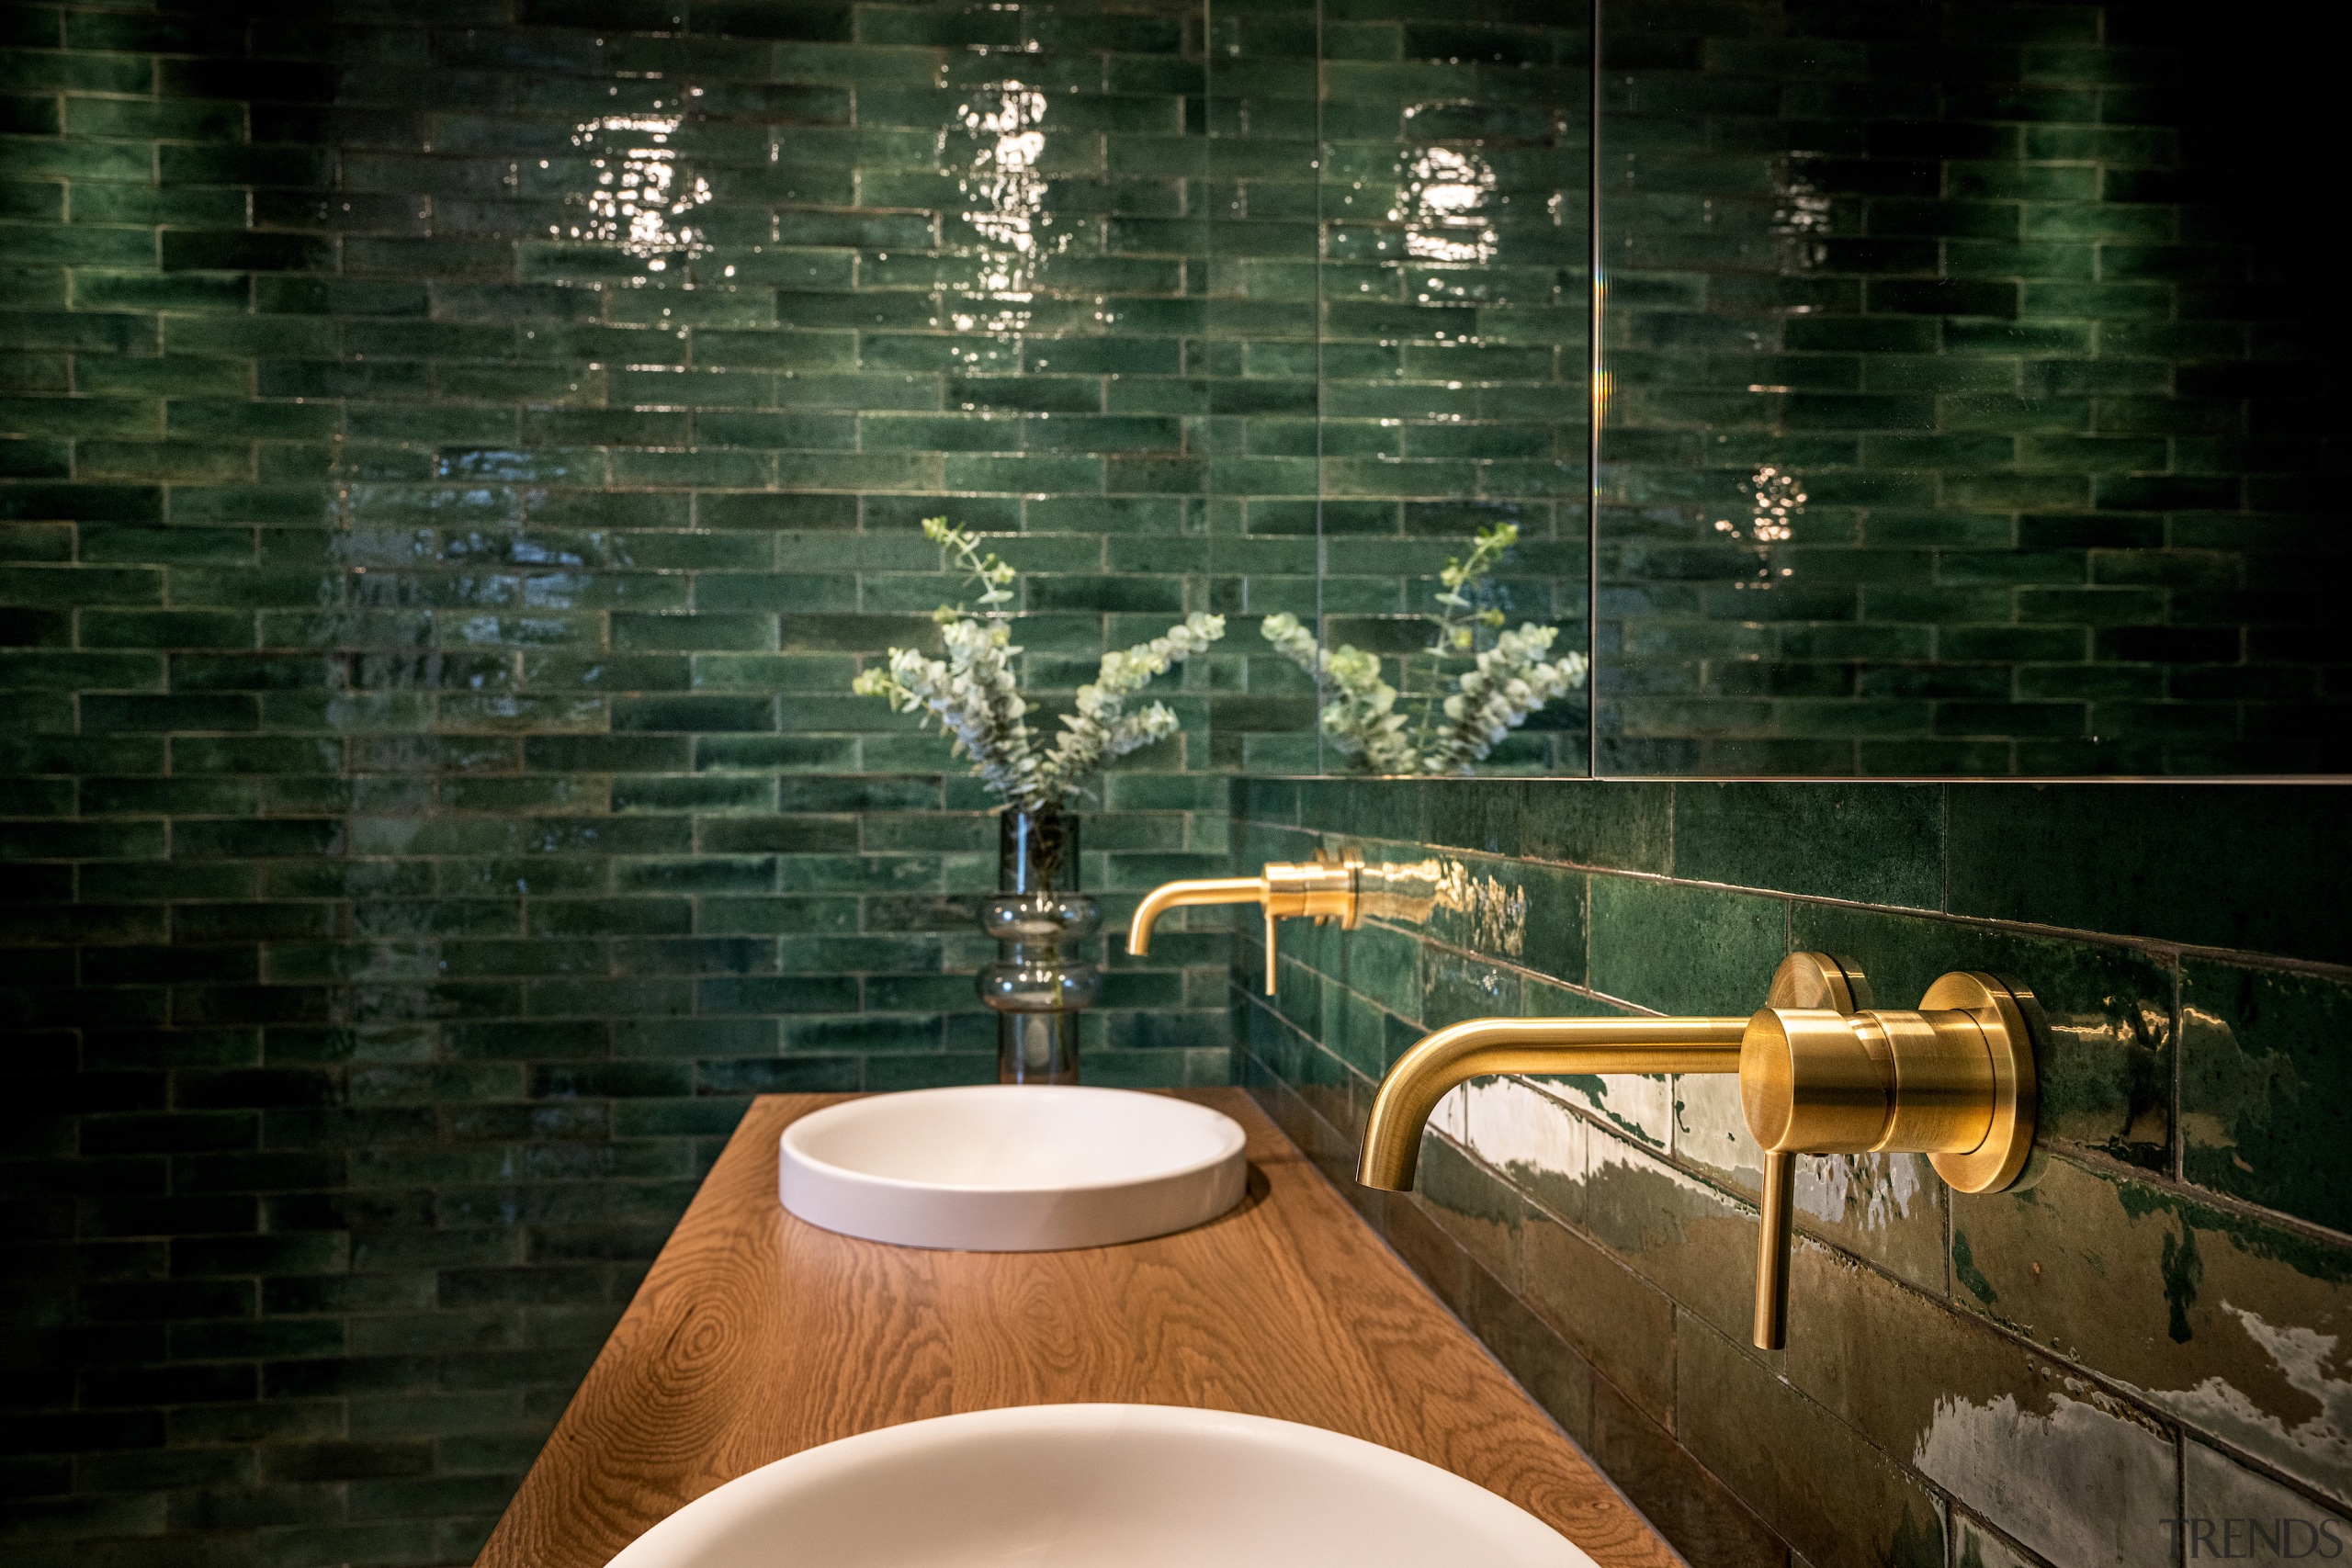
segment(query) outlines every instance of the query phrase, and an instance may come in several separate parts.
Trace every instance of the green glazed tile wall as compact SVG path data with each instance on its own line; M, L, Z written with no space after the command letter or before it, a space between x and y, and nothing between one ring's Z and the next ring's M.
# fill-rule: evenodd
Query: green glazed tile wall
M1731 0L1607 7L1599 180L1609 395L1599 478L1602 593L1598 757L1604 773L2339 773L2350 768L2340 608L2342 383L2327 255L2297 224L2327 154L2333 88L2261 19L2173 4L1871 4Z
M1359 931L1285 928L1277 997L1261 998L1248 935L1235 963L1237 1032L1252 1092L1697 1568L2163 1565L2255 1549L2245 1520L2293 1521L2304 1556L2352 1530L2352 1438L2339 1346L2352 1321L2352 1196L2344 1179L2343 1044L2352 1025L2352 927L2333 884L2352 852L2344 785L1250 781L1237 792L1235 847L1244 863L1348 842L1431 884L1430 910L1375 909ZM1786 952L1812 949L1859 961L1883 1006L1907 1007L1945 970L1980 967L2029 984L2046 1013L2039 1177L2007 1195L1951 1196L1917 1156L1802 1161L1789 1349L1748 1347L1759 1161L1728 1077L1481 1079L1441 1104L1412 1197L1373 1194L1348 1179L1376 1077L1426 1030L1480 1015L1745 1014Z
M1033 683L1067 692L1101 653L1196 608L1233 617L1225 648L1166 682L1185 732L1111 780L1086 868L1114 912L1142 886L1228 864L1228 775L1313 768L1307 684L1261 649L1259 617L1287 609L1389 651L1446 551L1477 525L1520 523L1508 607L1582 637L1589 12L1532 0L1484 0L1439 20L1399 0L885 5L809 0L245 0L0 6L0 810L12 1241L5 1495L16 1561L436 1563L467 1560L748 1096L765 1089L915 1086L989 1072L966 899L990 880L989 805L927 738L844 692L862 659L924 636L944 583L914 525L935 512L988 530L1029 574L1021 635ZM2306 971L2125 945L2068 959L2071 985L2122 998L2083 1025L2070 1133L2095 1169L2171 1170L2234 1215L2261 1204L2328 1226L2339 1196L2313 1145L2335 993ZM1332 991L1332 1049L1367 1074L1423 1010L1577 1001L1586 933L1698 919L1705 907L1577 900L1584 865L1645 869L1663 843L1693 878L1769 889L1725 919L1715 973L1731 990L1788 894L1934 908L1917 862L1871 861L1832 887L1815 853L1770 854L1736 813L1659 818L1634 791L1571 823L1497 811L1552 922L1514 968L1419 960L1390 931L1403 970ZM1994 920L2127 931L2120 908L2162 912L2166 942L2314 957L2250 897L2099 874L2121 826L2092 817L2050 835L2034 881L1995 856L1951 864L1945 908ZM1096 1082L1224 1081L1230 938L1204 919L1112 976L1087 1043ZM1500 755L1531 771L1583 767L1583 710L1557 704ZM1894 766L1895 752L1723 749L1705 764ZM1672 1104L1629 1090L1602 1109L1632 1135L1675 1148ZM2153 506L2166 545L2131 570L2202 571L2179 519ZM2264 711L2291 721L2324 677L2290 658ZM2039 766L2035 753L1912 750L1902 765ZM1686 1463L1628 1417L1614 1463ZM2191 1447L2190 1490L2257 1484ZM2162 1030L2133 1007L2155 974L2179 991ZM1917 833L1989 830L1964 795ZM1782 69L1710 44L1701 75ZM1885 1244L1893 1278L1932 1273L1916 1239ZM1836 822L1826 795L1794 794L1790 820ZM1968 1267L2016 1303L1989 1242ZM1618 765L1677 764L1687 752L1619 748ZM1780 630L1766 673L1814 658ZM1363 796L1371 820L1436 795Z
M993 1022L974 999L970 895L993 885L994 823L941 742L845 689L887 644L926 641L948 584L915 525L939 512L987 531L1026 574L1019 634L1032 686L1067 694L1101 655L1198 609L1233 616L1224 649L1161 682L1184 731L1117 773L1086 829L1087 876L1116 917L1136 888L1226 867L1228 774L1313 766L1308 683L1257 637L1258 616L1315 605L1315 404L1313 14L1252 13L1212 56L1199 5L260 0L249 4L6 6L0 17L0 728L10 1208L6 1494L13 1562L466 1562L751 1094L908 1087L993 1076ZM1227 1082L1228 937L1197 919L1140 964L1115 962L1084 1041L1095 1083Z

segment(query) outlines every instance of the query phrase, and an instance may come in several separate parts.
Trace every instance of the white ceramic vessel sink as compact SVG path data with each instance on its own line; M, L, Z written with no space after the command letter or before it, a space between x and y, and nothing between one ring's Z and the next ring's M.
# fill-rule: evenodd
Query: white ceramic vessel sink
M844 1102L797 1120L782 1134L778 1185L784 1207L811 1224L844 1234L902 1246L982 1251L1052 1250L1117 1244L1181 1230L1211 1220L1238 1203L1247 1185L1243 1129L1232 1119L1203 1106L1159 1095L1079 1087L986 1085L900 1092Z
M1590 1558L1533 1517L1478 1485L1420 1461L1355 1438L1266 1417L1165 1406L1064 1404L986 1411L908 1423L813 1448L729 1482L662 1521L615 1558L609 1568L1428 1568L1430 1563L1478 1564L1478 1568L1595 1568Z

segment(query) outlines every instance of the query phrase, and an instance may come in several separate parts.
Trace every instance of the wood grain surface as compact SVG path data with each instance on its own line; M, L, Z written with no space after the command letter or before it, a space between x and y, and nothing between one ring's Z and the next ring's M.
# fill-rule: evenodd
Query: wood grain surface
M484 1568L597 1568L654 1522L721 1483L797 1450L889 1425L952 1413L1043 1403L1132 1401L1240 1411L1312 1424L1413 1454L1489 1488L1546 1520L1607 1567L1665 1568L1680 1561L1238 1089L1186 1092L1236 1118L1248 1132L1251 1194L1237 1211L1193 1231L1120 1247L1051 1253L975 1254L900 1248L838 1235L797 1220L776 1200L777 1137L790 1122L842 1096L774 1096L756 1100L646 1279L477 1562Z

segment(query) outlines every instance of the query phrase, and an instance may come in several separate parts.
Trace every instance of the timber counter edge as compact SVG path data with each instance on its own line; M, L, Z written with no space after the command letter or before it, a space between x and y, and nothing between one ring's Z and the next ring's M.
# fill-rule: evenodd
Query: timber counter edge
M1681 1560L1368 1227L1241 1089L1185 1091L1239 1121L1249 1134L1250 1193L1235 1212L1194 1230L1116 1247L1051 1253L974 1254L898 1248L827 1233L785 1213L776 1199L777 1137L793 1120L847 1096L767 1096L755 1100L630 1303L478 1559L479 1568L597 1568L654 1522L725 1481L805 1448L898 1423L965 1411L1042 1403L1130 1402L1218 1408L1299 1421L1364 1438L1441 1465L1504 1496L1555 1526L1606 1568L1668 1568Z

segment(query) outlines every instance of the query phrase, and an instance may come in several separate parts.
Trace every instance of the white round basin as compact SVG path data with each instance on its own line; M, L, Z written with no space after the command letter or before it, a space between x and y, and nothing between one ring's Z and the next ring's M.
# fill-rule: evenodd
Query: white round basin
M727 1483L660 1522L615 1558L608 1568L1421 1568L1436 1563L1478 1564L1478 1568L1595 1568L1591 1559L1538 1519L1481 1486L1416 1459L1347 1436L1266 1417L1167 1406L1066 1404L984 1411L908 1423L809 1449Z
M1163 1096L1084 1087L985 1085L899 1092L852 1100L802 1117L782 1134L778 1183L783 1206L805 1221L838 1233L909 1247L983 1251L1053 1250L1118 1244L1181 1230L1213 1219L1239 1202L1246 1187L1245 1134L1237 1122L1211 1109Z

